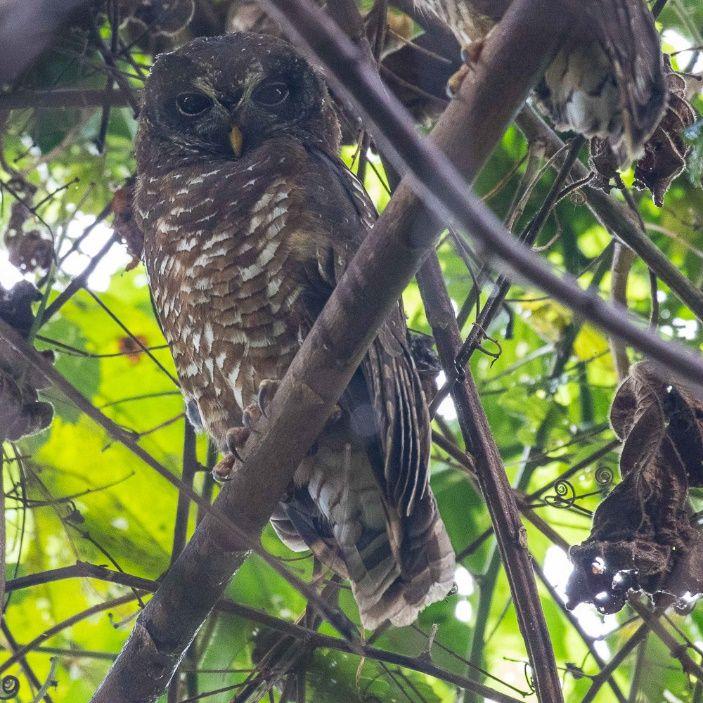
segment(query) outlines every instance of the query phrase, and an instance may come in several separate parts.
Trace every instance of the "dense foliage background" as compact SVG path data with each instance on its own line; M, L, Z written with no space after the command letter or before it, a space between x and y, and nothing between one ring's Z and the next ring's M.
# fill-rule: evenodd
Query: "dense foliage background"
M241 2L198 0L192 22L171 36L159 32L153 16L142 23L123 19L139 2L78 10L0 95L0 232L0 282L6 289L24 277L42 292L34 312L52 314L30 332L37 349L55 352L55 368L97 408L129 432L159 462L209 496L217 491L204 468L214 462L205 437L198 436L193 450L198 463L193 477L192 443L170 355L153 313L145 274L113 232L113 197L134 171L135 116L126 94L135 99L154 54L200 34L224 32ZM129 588L78 572L60 580L53 570L83 562L151 580L158 579L181 546L185 514L175 490L59 392L50 387L40 393L55 406L50 428L18 442L2 444L6 592L1 641L0 674L19 677L18 700L88 701L129 632L144 597ZM568 701L579 701L601 676L592 650L606 663L614 659L643 621L628 605L616 615L601 616L593 606L583 604L567 615L563 595L570 568L565 548L587 537L592 511L618 478L618 449L607 418L617 379L608 340L596 330L575 320L568 310L532 290L514 286L471 367L510 477L543 522L541 530L526 522L530 549L538 569L543 606ZM414 656L429 650L436 665L477 678L480 667L491 673L486 684L529 701L531 676L483 501L455 457L435 446L431 481L455 548L462 555L455 594L425 611L415 627L382 632L374 642L380 647ZM271 631L244 617L216 611L204 626L183 665L183 684L168 700L232 701L272 641ZM629 701L702 701L703 690L694 672L685 673L677 657L683 650L697 663L703 656L703 621L699 607L686 608L684 615L671 609L661 621L671 640L650 632L618 665L613 676ZM308 701L455 701L463 698L451 684L399 667L319 648L306 663ZM687 172L676 180L659 209L646 192L632 191L649 236L698 288L703 282L703 141L698 123L686 135L692 146ZM540 148L512 127L478 180L477 189L499 215L510 219L517 233L539 207L554 176ZM585 287L612 253L612 236L594 220L577 191L559 204L536 243L555 268L575 273ZM675 67L688 73L688 95L698 107L703 65L703 6L696 0L669 0L658 22ZM227 597L287 621L305 613L305 599L253 556L228 586ZM660 282L656 326L661 334L700 350L701 322ZM463 309L477 265L448 233L438 249L456 311ZM651 312L651 283L647 266L636 259L629 276L626 303L646 321ZM365 170L366 185L380 210L388 201L380 158L371 150ZM293 557L268 528L262 544L305 578L311 578L312 559ZM403 298L410 327L429 333L418 291L411 285ZM461 444L450 399L440 405L436 430L450 442ZM420 28L394 12L390 18L395 48L420 36ZM413 107L426 127L441 101L435 97ZM552 481L574 466L582 466L560 489L568 495L559 497ZM606 267L597 286L605 298L611 295L611 273ZM359 149L349 143L343 155L353 169L359 166ZM343 589L340 603L356 619L352 597ZM597 702L615 700L607 684L594 694ZM51 305L67 288L72 294L59 307ZM199 515L191 508L187 526L191 531ZM490 281L484 280L482 301L490 291Z

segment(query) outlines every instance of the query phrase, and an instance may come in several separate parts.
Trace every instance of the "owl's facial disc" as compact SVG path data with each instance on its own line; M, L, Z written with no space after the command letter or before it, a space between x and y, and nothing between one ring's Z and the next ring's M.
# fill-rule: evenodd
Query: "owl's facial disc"
M193 159L240 158L274 138L294 138L307 143L317 143L333 153L338 147L339 127L323 81L303 57L284 41L263 35L234 34L221 37L194 40L174 52L159 56L145 85L145 103L137 152L139 156L150 143L143 160L155 159L165 165Z

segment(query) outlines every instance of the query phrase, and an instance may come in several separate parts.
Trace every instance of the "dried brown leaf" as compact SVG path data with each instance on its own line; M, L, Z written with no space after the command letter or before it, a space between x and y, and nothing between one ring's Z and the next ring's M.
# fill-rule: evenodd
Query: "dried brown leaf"
M34 216L32 209L36 187L24 179L18 177L11 180L9 185L15 198L10 210L10 217L4 235L4 241L9 253L9 259L12 264L24 273L37 271L37 269L48 270L53 260L53 244L50 240L43 237L40 232L35 229L24 231L27 224Z
M642 590L655 598L664 593L681 600L703 592L703 536L690 522L687 499L690 485L703 485L703 404L685 388L667 380L651 363L643 362L633 366L629 376L618 389L611 408L611 421L614 431L623 442L620 463L622 480L595 511L591 535L585 542L571 549L570 556L575 568L567 586L570 609L582 602L592 602L603 612L616 612L623 606L630 589Z
M24 436L33 434L40 431L49 425L53 416L53 407L47 402L39 401L37 391L46 385L43 376L37 373L27 361L6 344L0 347L0 440L17 440ZM30 304L41 297L36 288L24 280L8 291L0 287L0 318L17 330L25 338L30 331L34 318ZM45 352L49 357L53 358L52 352Z

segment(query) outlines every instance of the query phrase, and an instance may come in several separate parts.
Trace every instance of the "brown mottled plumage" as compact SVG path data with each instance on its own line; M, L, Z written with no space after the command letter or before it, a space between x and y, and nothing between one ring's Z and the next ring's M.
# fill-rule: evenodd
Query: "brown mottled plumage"
M536 93L559 129L571 129L588 137L607 138L621 164L637 156L662 117L667 97L659 39L651 13L644 0L564 0L565 10L582 19L580 26L573 26L571 35L565 35L562 47L548 68ZM435 14L448 24L462 42L468 44L482 38L503 15L512 0L414 0L418 9Z
M227 37L196 40L175 52L159 57L147 82L137 146L138 176L135 214L145 236L145 260L157 311L174 356L184 394L196 406L207 432L227 451L227 429L242 425L242 411L256 401L261 382L281 378L376 214L363 188L337 158L339 128L322 80L288 44L268 36L236 33ZM372 629L388 618L398 626L412 622L421 608L445 596L453 584L454 554L427 481L430 441L428 410L409 346L403 317L399 307L381 330L340 401L341 416L324 430L314 449L297 470L288 498L281 502L271 521L280 536L293 550L312 549L325 564L350 579L364 625ZM229 138L234 124L243 137L243 146Z

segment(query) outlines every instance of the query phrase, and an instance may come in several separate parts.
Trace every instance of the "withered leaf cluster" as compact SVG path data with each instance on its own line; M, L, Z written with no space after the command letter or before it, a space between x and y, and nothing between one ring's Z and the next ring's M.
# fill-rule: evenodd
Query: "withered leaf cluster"
M651 191L654 202L658 207L662 206L664 197L674 179L684 171L690 147L684 139L684 131L694 123L696 114L686 95L686 83L683 77L673 70L668 56L664 55L665 78L669 93L667 107L658 127L646 143L644 156L636 163L634 185L639 188L646 188Z
M53 416L53 408L50 403L39 400L37 391L46 386L43 376L34 369L21 355L17 353L6 343L0 346L0 440L17 440L24 436L34 434L49 426ZM9 291L0 286L0 318L13 327L23 336L27 337L34 319L31 304L42 296L31 283L24 281L17 284ZM42 352L52 360L54 354L50 352Z
M684 605L703 592L703 533L692 524L687 502L689 486L703 486L703 403L685 388L668 380L648 361L632 366L630 374L618 390L612 404L610 417L614 431L623 442L620 463L622 480L600 505L594 515L591 534L586 541L569 550L574 569L567 586L568 607L572 608L582 602L593 603L602 613L614 613L622 608L631 589L644 591L657 601L664 594Z
M48 270L51 265L53 257L53 243L48 239L44 238L38 230L26 227L33 215L31 209L36 187L23 179L13 178L8 185L14 195L14 201L11 206L8 225L4 235L4 242L7 247L10 261L13 265L23 272L33 272L37 270Z
M672 68L669 56L663 55L664 63L665 81L668 89L667 107L657 128L644 145L644 153L635 163L635 187L650 190L655 204L661 208L666 193L674 180L683 172L690 149L684 138L684 132L694 123L696 114L686 95L686 83L684 78ZM593 184L608 193L612 187L612 180L617 179L618 169L622 160L615 155L606 140L595 138L590 141L590 163L596 174Z

